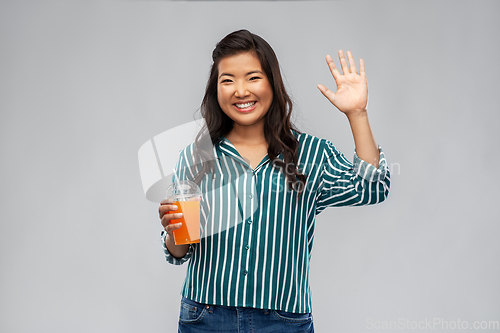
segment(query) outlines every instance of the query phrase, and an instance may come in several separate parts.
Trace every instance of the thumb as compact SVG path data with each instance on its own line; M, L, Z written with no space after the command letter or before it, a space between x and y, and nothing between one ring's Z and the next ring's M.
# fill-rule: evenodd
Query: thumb
M326 87L324 85L318 84L317 86L318 88L325 97L333 104L334 102L335 97L335 93L334 93Z

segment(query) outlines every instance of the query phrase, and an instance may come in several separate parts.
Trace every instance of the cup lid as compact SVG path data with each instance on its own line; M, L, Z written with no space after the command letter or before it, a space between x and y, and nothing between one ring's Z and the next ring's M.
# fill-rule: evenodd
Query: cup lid
M168 187L166 191L166 198L180 198L183 196L186 198L191 198L197 196L201 196L201 191L199 186L195 183L191 181L187 180L182 180L184 181L174 182Z

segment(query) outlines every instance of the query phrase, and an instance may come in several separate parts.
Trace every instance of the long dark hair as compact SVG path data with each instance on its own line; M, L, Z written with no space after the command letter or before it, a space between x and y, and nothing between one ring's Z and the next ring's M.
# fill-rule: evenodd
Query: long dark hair
M268 146L268 157L273 164L285 172L289 188L298 191L300 196L305 184L306 176L301 173L297 165L297 154L299 146L298 141L290 130L300 133L290 121L292 110L292 101L287 93L283 82L277 57L269 44L261 37L246 30L239 30L229 34L218 43L212 53L213 62L200 110L202 116L205 120L205 125L197 136L195 143L195 161L202 164L201 170L196 174L194 181L198 183L210 169L213 175L214 168L213 159L207 156L207 143L201 140L202 135L208 131L213 146L220 141L222 136L227 134L233 129L233 120L226 115L220 107L217 97L218 65L223 58L243 53L250 52L254 53L260 61L261 66L269 81L273 91L273 100L265 117L264 133ZM283 154L284 160L276 158L281 153Z

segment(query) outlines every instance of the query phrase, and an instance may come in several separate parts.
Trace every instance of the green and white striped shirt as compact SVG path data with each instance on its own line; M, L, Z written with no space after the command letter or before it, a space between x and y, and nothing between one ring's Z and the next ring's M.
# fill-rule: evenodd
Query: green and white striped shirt
M293 132L299 141L298 166L307 178L304 191L297 202L297 192L289 190L283 170L273 165L267 155L254 170L241 156L230 141L223 137L213 148L215 167L214 175L205 175L200 185L203 195L201 206L201 225L202 238L200 243L191 245L186 255L179 259L171 256L164 244L165 230L160 234L166 259L169 263L179 265L189 260L186 277L181 292L183 296L198 302L208 304L279 310L300 313L312 312L311 296L309 282L309 266L315 230L315 216L330 206L356 206L380 203L388 196L390 184L389 173L384 155L380 148L379 169L355 156L353 165L329 141L306 134ZM191 171L194 143L180 152L177 170L180 179L193 179L196 174ZM281 153L278 158L283 159Z

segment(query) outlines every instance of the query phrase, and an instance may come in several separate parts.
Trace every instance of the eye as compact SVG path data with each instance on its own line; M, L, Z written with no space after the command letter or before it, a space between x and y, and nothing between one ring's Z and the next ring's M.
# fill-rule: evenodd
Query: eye
M221 83L232 82L230 79L226 79L222 81L221 82Z
M251 77L250 80L259 79L261 78L257 76L254 77Z

